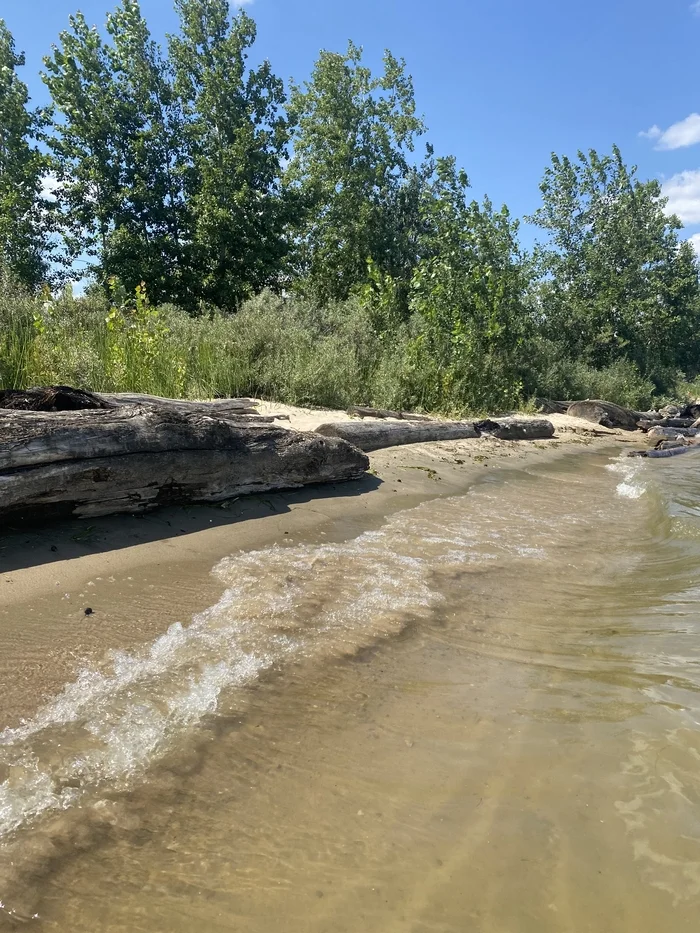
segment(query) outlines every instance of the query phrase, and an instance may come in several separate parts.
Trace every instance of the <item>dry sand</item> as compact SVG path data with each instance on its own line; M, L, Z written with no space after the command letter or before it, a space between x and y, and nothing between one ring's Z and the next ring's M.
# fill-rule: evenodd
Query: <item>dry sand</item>
M209 573L218 560L234 552L305 541L345 540L381 523L386 515L433 497L459 494L485 471L516 468L566 452L633 442L633 434L597 427L579 419L553 415L557 435L551 440L510 442L487 438L419 444L382 450L371 455L371 473L360 481L243 497L216 507L165 508L149 515L57 522L41 528L4 530L0 535L0 627L3 649L0 655L0 728L32 714L40 703L55 693L86 664L99 664L109 649L125 649L151 641L175 622L187 623L194 614L217 602L223 586ZM289 415L279 426L311 431L323 422L350 419L345 412L299 408L261 401L260 412Z

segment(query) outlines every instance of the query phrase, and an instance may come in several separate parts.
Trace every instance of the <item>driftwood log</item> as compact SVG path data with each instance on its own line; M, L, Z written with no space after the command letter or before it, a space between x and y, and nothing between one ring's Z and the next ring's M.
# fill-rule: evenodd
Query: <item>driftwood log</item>
M640 419L637 423L638 427L644 431L648 431L654 428L670 428L683 429L695 427L696 421L692 418L667 417L651 420L644 418Z
M216 502L241 494L357 478L369 468L368 458L343 440L271 426L250 425L157 407L121 406L116 408L49 413L0 410L0 520L14 516L46 518L59 515L94 516L122 512L143 512L165 503Z
M692 446L683 446L661 449L655 449L636 451L632 451L628 453L628 457L659 458L666 458L692 452L700 453L700 446L696 445Z
M603 400L586 400L573 402L568 408L567 413L568 415L596 423L608 428L621 428L627 430L635 430L638 422L645 414L633 411Z
M25 390L7 389L0 390L0 409L53 412L58 411L69 411L89 409L103 409L114 407L112 403L93 393L61 385L54 386L30 388Z
M401 411L354 406L349 409L347 413L352 416L357 416L361 418L389 419L413 421L432 421L434 419L427 415Z
M535 405L538 412L544 414L566 414L573 401L560 401L542 398L535 398Z
M554 435L554 425L545 419L524 419L507 418L495 420L488 420L476 423L464 422L431 421L427 423L402 422L343 422L323 424L316 429L319 434L344 438L360 449L368 452L382 448L424 442L477 438L483 434L508 440L548 438Z
M423 442L469 438L476 438L480 435L471 422L442 422L436 421L427 423L401 422L340 422L323 424L316 429L316 433L328 437L342 438L360 449L368 452L383 448Z
M657 444L662 441L667 440L674 440L680 437L696 437L699 433L697 428L677 428L662 426L653 426L647 432L645 436L646 441L651 445Z
M66 386L58 385L20 390L10 389L0 390L0 409L50 412L92 409L105 409L128 405L147 405L184 413L195 413L230 418L245 416L259 416L256 408L257 402L246 398L236 398L211 401L196 401L173 399L133 393L98 394Z
M475 423L475 427L480 434L484 434L504 440L545 439L553 437L555 430L552 422L546 419L502 418L504 419L488 419Z
M209 401L195 401L164 398L156 396L126 393L104 394L99 397L110 404L118 406L125 405L145 405L185 414L190 413L226 418L251 415L258 416L255 400L242 398L224 399Z

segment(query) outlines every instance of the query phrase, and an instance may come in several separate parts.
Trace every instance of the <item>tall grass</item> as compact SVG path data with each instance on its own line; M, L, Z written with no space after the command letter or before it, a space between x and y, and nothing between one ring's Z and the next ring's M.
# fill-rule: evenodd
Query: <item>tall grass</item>
M10 387L62 383L99 391L131 391L187 398L246 395L272 398L285 403L334 407L374 402L374 382L382 352L365 310L355 301L318 309L300 300L288 301L266 293L252 300L234 317L216 313L194 318L171 306L152 307L142 298L116 307L100 297L34 297L4 290L0 296L0 385Z
M284 299L265 292L249 302L233 317L214 312L194 318L170 305L152 307L143 294L111 301L100 295L75 298L71 294L30 296L0 280L0 387L26 387L31 385L68 384L97 391L130 391L185 398L253 396L299 405L345 408L354 404L393 408L433 410L453 414L517 407L536 395L561 398L600 397L641 409L652 403L654 388L629 361L621 361L601 372L571 360L557 359L553 348L533 344L523 349L522 380L507 397L489 373L498 362L485 360L476 375L445 364L422 348L420 319L397 325L391 333L378 333L372 312L358 299L320 307L301 299ZM683 386L684 395L694 387Z

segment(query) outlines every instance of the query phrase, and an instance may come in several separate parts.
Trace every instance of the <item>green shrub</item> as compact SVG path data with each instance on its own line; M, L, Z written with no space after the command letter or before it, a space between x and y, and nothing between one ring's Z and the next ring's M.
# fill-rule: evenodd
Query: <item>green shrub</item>
M343 408L358 404L397 409L433 411L448 414L493 413L523 406L526 397L603 398L638 409L649 408L655 397L655 386L641 375L633 363L623 359L599 371L579 361L560 358L558 346L539 340L489 345L485 340L479 350L455 325L447 334L417 310L408 321L392 320L391 327L363 297L322 306L302 298L284 298L265 292L247 302L234 317L213 311L193 317L171 305L151 306L142 290L132 297L124 295L115 283L109 300L98 292L75 298L69 290L53 298L47 291L33 297L5 280L0 281L0 385L18 387L61 382L98 391L136 391L174 397L254 396L298 405ZM700 397L700 383L684 383L682 375L667 374L671 391L678 399Z
M560 359L542 367L541 371L534 376L530 373L532 395L561 400L595 398L607 400L627 407L644 410L651 406L654 395L655 387L651 381L643 378L634 363L624 360L618 361L603 369L597 370L579 361Z

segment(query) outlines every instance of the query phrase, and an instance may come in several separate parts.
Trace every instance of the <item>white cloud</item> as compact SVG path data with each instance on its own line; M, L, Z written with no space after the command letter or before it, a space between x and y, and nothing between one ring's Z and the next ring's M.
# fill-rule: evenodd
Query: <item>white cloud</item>
M700 169L684 171L673 176L663 184L662 191L668 202L666 210L668 214L676 214L684 224L693 224L700 223Z
M51 172L42 177L41 181L40 196L47 200L56 200L56 192L59 186L58 180L55 174Z
M700 256L700 233L696 233L688 238L688 242L690 242L699 258Z
M662 135L662 131L657 125L653 125L649 130L645 131L641 131L638 135L641 137L649 139L658 139Z
M673 150L693 145L700 142L700 114L692 113L683 120L672 125L658 135L652 132L659 127L654 127L648 132L652 135L648 138L657 138L658 142L656 148L662 150Z

